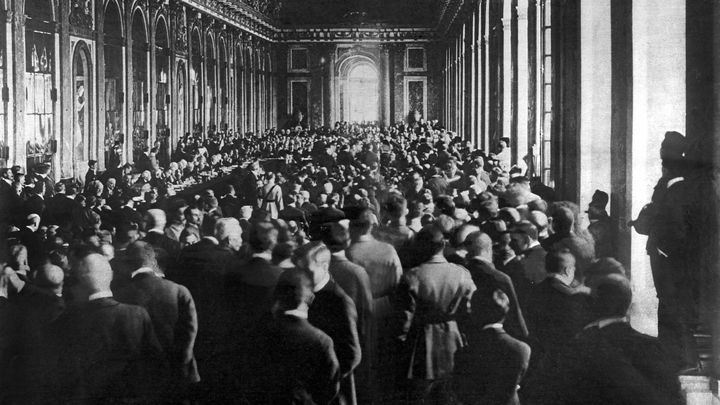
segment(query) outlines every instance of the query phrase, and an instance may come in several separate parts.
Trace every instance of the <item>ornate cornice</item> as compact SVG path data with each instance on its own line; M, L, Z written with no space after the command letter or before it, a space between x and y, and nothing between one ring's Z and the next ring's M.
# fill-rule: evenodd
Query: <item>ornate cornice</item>
M239 1L225 0L183 0L184 3L203 13L228 24L242 29L249 32L258 37L267 41L274 41L277 31L278 31L267 17L243 3Z
M285 43L302 42L362 42L366 43L379 42L428 42L436 40L435 30L431 28L418 28L376 27L354 28L326 28L319 27L315 28L301 28L283 29L278 34L277 39Z

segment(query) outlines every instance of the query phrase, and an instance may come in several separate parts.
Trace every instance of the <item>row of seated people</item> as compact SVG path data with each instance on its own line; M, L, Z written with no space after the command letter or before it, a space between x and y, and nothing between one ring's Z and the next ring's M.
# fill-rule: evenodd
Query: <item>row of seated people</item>
M3 375L3 399L10 403L81 402L322 403L660 403L681 403L675 370L664 361L664 348L653 338L633 331L626 319L632 295L621 264L607 256L613 250L606 211L607 195L599 191L592 201L589 230L582 227L577 204L553 201L553 191L512 170L512 174L497 167L492 158L441 129L420 137L414 132L383 132L374 127L353 134L305 133L298 149L313 160L291 159L275 173L267 172L256 162L229 177L221 199L210 189L186 200L163 195L153 202L133 197L102 215L91 207L92 224L30 212L9 236L10 256L0 279L0 365ZM76 202L89 191L67 199Z

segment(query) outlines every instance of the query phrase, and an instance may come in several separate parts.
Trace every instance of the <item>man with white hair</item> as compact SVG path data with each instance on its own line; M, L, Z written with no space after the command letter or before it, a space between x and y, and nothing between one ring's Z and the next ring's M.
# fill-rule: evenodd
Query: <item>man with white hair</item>
M168 265L177 258L180 250L180 246L178 241L172 239L165 234L165 228L167 221L165 212L160 209L149 209L145 215L145 219L147 234L143 240L157 249L162 249L167 256L168 263L165 263ZM167 266L162 267L167 269Z
M69 289L76 304L61 316L56 323L57 350L59 354L58 369L54 370L57 380L55 398L64 403L89 401L98 402L157 400L164 386L163 370L164 358L148 312L140 306L122 304L114 299L110 286L114 274L107 259L98 253L89 253L77 258L78 262L73 271L74 281Z

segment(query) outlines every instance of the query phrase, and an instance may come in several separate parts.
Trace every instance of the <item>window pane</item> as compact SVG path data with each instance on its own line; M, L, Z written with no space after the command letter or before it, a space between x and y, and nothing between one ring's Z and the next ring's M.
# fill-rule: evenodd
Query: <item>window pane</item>
M544 115L543 128L543 140L546 141L550 141L551 139L552 131L551 133L552 127L552 113L545 113Z
M543 103L544 112L548 112L552 111L552 85L548 84L544 86L544 105Z
M550 24L551 26L551 11L552 9L551 4L551 0L545 0L544 3L544 11L545 25L549 26Z
M544 73L544 83L552 83L552 60L551 56L548 56L544 58L543 75Z
M552 52L552 30L551 28L548 28L544 29L544 38L543 36L544 44L544 54L548 55L553 53Z

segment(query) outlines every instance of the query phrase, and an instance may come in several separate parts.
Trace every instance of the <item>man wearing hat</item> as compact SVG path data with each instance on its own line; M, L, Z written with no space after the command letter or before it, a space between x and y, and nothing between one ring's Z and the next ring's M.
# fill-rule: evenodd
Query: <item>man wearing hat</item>
M646 246L651 264L653 278L659 301L658 310L658 338L672 356L671 361L677 361L677 368L684 372L696 368L698 361L693 331L696 320L698 289L697 273L699 252L697 248L702 243L697 239L698 233L697 202L689 198L691 187L685 180L686 164L684 156L687 149L685 137L674 131L666 132L660 151L664 173L655 187L652 198L652 208L649 220L648 242Z
M592 236L595 243L595 247L596 257L615 257L614 242L614 237L613 223L606 210L609 199L608 194L600 190L596 190L593 195L587 211L589 222L588 230Z

